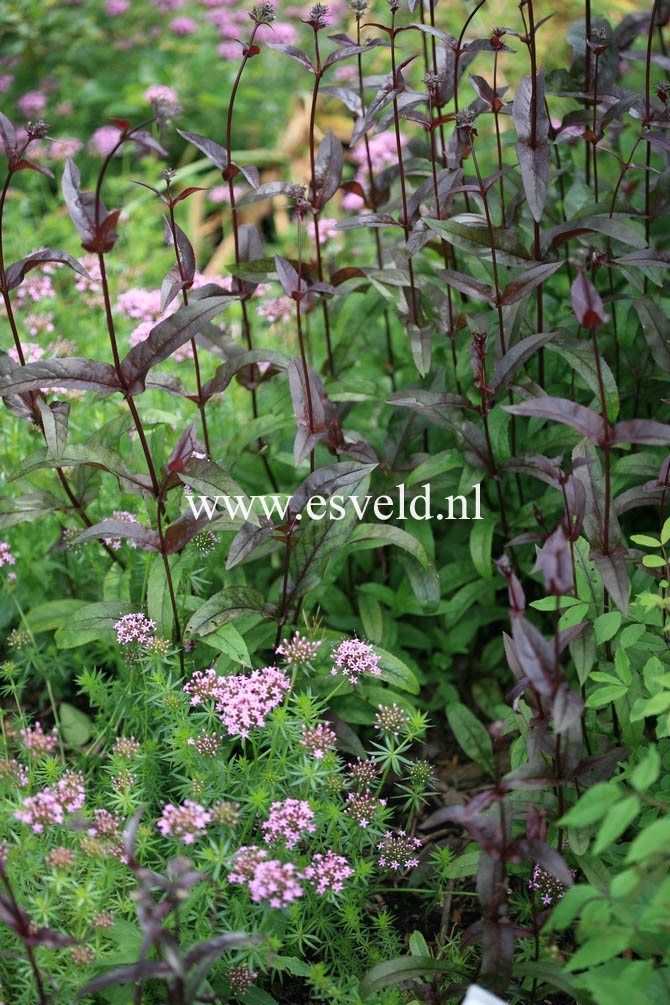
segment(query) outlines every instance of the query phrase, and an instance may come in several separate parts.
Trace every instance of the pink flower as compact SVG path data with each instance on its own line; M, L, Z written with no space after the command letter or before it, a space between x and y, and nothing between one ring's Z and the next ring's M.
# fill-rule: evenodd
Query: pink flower
M319 233L320 243L322 244L333 238L340 236L340 233L336 228L338 220L331 218L324 217L319 219ZM315 240L315 227L313 219L306 222L306 232L311 239Z
M304 869L304 876L315 886L317 894L323 894L329 889L338 894L343 888L344 881L352 875L354 871L343 856L336 855L331 849L325 855L320 853L315 854L310 865Z
M58 161L64 161L75 156L83 147L82 141L76 138L60 138L52 141L48 149L47 155L50 159Z
M345 812L349 815L358 823L361 828L366 829L369 824L374 818L386 805L386 800L382 799L378 799L368 790L360 792L348 792L347 801L345 808Z
M376 782L378 775L377 768L374 762L371 760L364 761L357 757L356 762L350 765L349 769L356 786L360 789L367 789Z
M241 965L231 967L227 970L226 975L231 993L239 998L243 997L251 987L254 980L258 975L255 971L250 973L246 966Z
M293 317L295 310L294 302L289 298L284 296L278 298L272 299L259 304L256 309L258 315L265 318L270 324L285 323Z
M9 544L4 541L0 541L0 568L5 565L15 565L15 558L11 553Z
M57 790L61 800L64 810L68 812L73 812L83 807L85 800L85 791L83 775L77 771L67 771L59 780L57 784Z
M327 752L335 746L336 736L332 729L324 724L319 724L309 727L305 724L302 725L302 738L299 744L306 749L315 759L319 760L323 758Z
M113 626L117 636L117 641L120 645L127 646L133 643L148 645L155 639L155 622L140 613L130 613L121 617Z
M397 872L419 866L419 861L413 853L422 846L421 840L411 837L402 830L396 832L388 831L377 846L381 853L378 860L380 866Z
M299 631L296 631L290 641L283 639L281 645L276 648L275 653L284 657L284 661L289 665L309 665L316 657L322 641L309 641L306 637L302 636Z
M375 717L376 726L378 731L384 733L390 733L397 737L404 725L409 722L410 716L405 713L395 703L391 706L386 706L378 705L378 709Z
M161 819L157 823L158 828L164 836L170 835L178 838L186 844L193 844L196 838L203 835L206 831L206 826L211 820L211 814L199 804L191 800L186 800L180 808L168 803L164 808Z
M298 881L303 878L293 863L282 863L278 860L264 860L258 864L248 885L252 901L257 902L267 900L271 908L280 908L288 905L303 895L303 890Z
M367 674L377 677L381 675L381 670L379 666L379 656L371 645L359 639L344 639L332 653L332 657L334 665L331 671L331 675L344 675L352 685L356 685L361 676Z
M192 17L182 16L172 20L169 24L169 28L178 36L187 36L196 33L198 29L198 24Z
M293 848L306 833L314 833L316 828L312 821L314 817L314 812L306 801L289 798L283 802L277 801L272 804L269 817L262 825L263 837L268 843L275 842L282 842L288 849Z
M188 738L188 744L195 747L199 754L205 756L214 756L219 748L221 741L216 732L210 733L203 731L195 738Z
M131 7L129 0L105 0L105 13L109 16L118 16L127 12Z
M113 753L118 756L126 759L130 759L138 753L140 749L140 743L132 736L128 737L116 737Z
M14 786L23 787L28 783L29 777L28 773L18 760L14 759L0 758L0 782L7 782Z
M20 735L23 743L27 751L31 756L36 757L47 755L52 753L58 747L58 733L55 725L49 734L44 733L40 722L38 720L32 730L30 727L20 730Z
M27 92L20 98L16 102L17 108L29 119L38 118L42 116L46 108L47 100L46 96L40 91L35 90Z
M110 125L106 125L96 129L89 141L88 146L88 151L103 158L108 156L119 141L120 131L116 126ZM115 156L120 156L121 152L121 147L116 152Z
M178 114L181 108L179 97L176 91L171 87L164 85L151 85L143 92L143 98L150 103L160 102L164 109L174 115Z
M2 74L0 77L0 94L8 91L12 84L14 79L13 75L9 74Z
M347 192L342 198L342 207L344 210L356 212L364 208L365 204L363 198L354 192Z
M23 808L14 812L15 818L31 827L34 833L42 833L46 825L55 824L62 824L64 820L63 807L57 793L48 787L33 796L25 798L23 802Z

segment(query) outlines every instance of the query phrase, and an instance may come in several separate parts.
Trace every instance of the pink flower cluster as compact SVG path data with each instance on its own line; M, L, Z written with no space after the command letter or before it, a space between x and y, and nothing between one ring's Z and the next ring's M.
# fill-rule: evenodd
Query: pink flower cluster
M47 155L50 159L58 161L64 161L75 156L78 152L82 150L84 145L82 141L77 138L71 137L62 137L53 140L49 147Z
M129 613L117 620L113 627L117 636L117 642L123 646L128 646L134 643L148 645L155 639L155 622L140 613Z
M282 842L287 849L293 848L301 839L304 834L316 832L316 826L312 823L314 816L314 812L306 801L289 798L283 802L277 801L272 803L268 820L262 823L263 839L269 843L276 842Z
M69 771L60 779L55 787L48 787L40 791L31 797L27 797L23 800L22 809L16 810L14 815L16 819L30 826L35 833L41 833L47 825L55 824L59 825L64 822L65 813L73 812L83 806L85 799L85 791L83 783L83 778L79 772Z
M332 850L328 850L325 855L320 853L315 854L310 865L305 868L304 873L305 878L313 884L318 894L323 894L330 890L335 893L341 892L345 881L353 874L353 870L345 857L335 854Z
M138 524L138 521L133 514L127 511L118 511L114 510L113 515L114 519ZM122 540L119 538L106 537L103 539L106 544L114 550L119 550L122 545ZM136 541L128 540L128 542L134 550L137 546Z
M419 861L413 853L423 845L419 839L408 835L402 830L387 832L377 846L381 853L378 860L380 866L397 872L414 867L419 866Z
M283 296L278 298L270 299L259 304L256 309L257 314L261 317L266 319L271 326L280 323L286 323L293 317L295 310L294 302L288 297Z
M311 641L296 631L290 641L286 639L282 640L281 645L276 648L275 653L284 657L284 661L289 665L309 665L316 658L319 649L322 644L322 641Z
M376 782L378 775L376 764L371 760L363 760L357 756L356 762L350 765L349 769L353 779L358 788L362 788L366 789Z
M28 773L21 763L17 760L13 758L0 758L0 782L7 782L14 786L23 787L28 783L29 777Z
M256 846L242 846L233 860L233 868L228 877L230 883L247 884L252 901L257 902L267 900L272 908L282 908L293 902L303 895L303 889L300 883L302 876L293 863L283 863L276 859L267 859L268 852Z
M53 727L50 733L44 734L40 721L37 721L32 729L29 727L20 730L20 735L23 743L26 749L31 756L36 757L47 755L52 753L58 746L58 735L57 728Z
M196 671L190 681L184 687L184 691L191 696L191 704L195 705L212 699L216 701L216 707L229 735L247 738L251 728L263 728L268 713L283 701L285 693L290 689L290 680L276 667L272 666L254 671L249 675L244 674L225 677L217 676L212 667L204 673Z
M215 733L210 733L203 731L195 738L188 738L188 745L194 746L199 754L205 756L214 756L219 748L222 739Z
M334 665L331 671L331 675L344 675L352 685L356 685L360 677L367 674L377 677L381 675L381 670L379 666L379 656L371 645L359 639L344 639L332 653L332 657Z
M118 16L127 12L131 7L130 0L105 0L105 7L104 5L105 13L109 16Z
M41 117L46 109L47 99L45 94L37 90L27 92L15 102L20 111L29 119L36 119Z
M226 976L229 984L230 992L237 997L243 997L251 987L253 982L258 975L257 971L251 972L244 965L229 967Z
M129 759L136 755L140 749L140 745L134 736L129 737L116 737L113 753L118 756Z
M113 125L104 125L95 130L90 139L88 145L89 152L102 158L106 158L118 143L121 134L119 128ZM116 151L115 156L121 156L121 147Z
M371 791L365 790L358 792L349 792L347 796L347 802L345 808L345 812L355 820L361 828L365 829L378 813L382 809L386 806L386 800L376 798Z
M391 706L378 705L378 709L375 716L375 723L378 730L383 733L390 733L397 737L402 729L409 721L410 717L405 713L395 703Z
M299 744L306 749L311 756L318 760L323 759L326 753L334 747L337 739L336 735L332 729L324 724L319 724L309 727L305 724L302 725L302 737Z
M369 138L370 157L373 173L377 173L386 167L397 162L397 151L395 135L393 131L385 131ZM364 187L369 184L367 168L367 153L365 145L361 143L352 152L352 156L359 166L354 180ZM341 201L343 209L357 211L363 208L364 204L363 199L355 193L346 193ZM407 142L407 138L401 135L401 146Z
M565 892L565 887L559 880L539 866L535 864L528 886L531 891L537 891L544 906L548 907L564 897ZM576 877L576 870L572 869L571 874Z
M0 541L0 568L6 565L10 566L15 564L15 558L12 554L8 543L4 541Z
M319 219L319 238L322 245L330 240L340 236L340 232L337 229L337 219L324 217ZM315 240L315 227L313 219L306 222L305 228L308 235L311 239Z
M206 811L202 805L191 800L185 800L181 807L177 807L172 804L168 804L164 807L161 818L157 823L157 827L164 836L173 836L178 838L186 844L193 844L195 840L206 832L206 827L212 818L210 812Z
M169 23L169 27L172 32L179 36L187 36L196 33L198 30L198 24L193 18L186 16L182 16L175 18Z

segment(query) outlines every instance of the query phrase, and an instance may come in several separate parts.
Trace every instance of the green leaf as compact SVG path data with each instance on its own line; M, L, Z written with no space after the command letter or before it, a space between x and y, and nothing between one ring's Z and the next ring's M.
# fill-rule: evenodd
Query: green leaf
M156 623L159 632L163 637L170 638L174 619L167 580L164 564L161 555L152 556L152 561L147 584L147 609L149 618ZM173 557L170 563L174 590L176 597L181 577L181 569L172 567L176 564Z
M644 566L650 568L661 568L666 566L666 561L661 555L645 555L642 561Z
M88 601L66 598L48 602L31 609L26 616L26 620L30 629L33 634L60 628L78 610L87 605Z
M484 726L466 706L458 701L447 706L446 711L448 722L457 741L465 753L491 775L495 777L495 767L492 742L490 735Z
M652 537L645 535L636 535L631 535L631 542L648 547L660 547L661 543L660 541Z
M246 667L251 667L251 660L245 640L232 623L228 623L205 635L202 642L223 653L229 657L236 663Z
M635 839L629 848L625 862L630 863L639 863L656 854L661 853L668 854L670 842L670 815L655 821L644 829Z
M89 740L92 733L92 723L88 715L69 703L62 702L59 707L60 728L63 738L68 745L75 747L81 747Z
M224 625L248 613L255 613L269 618L273 615L274 609L268 605L260 591L247 586L232 586L224 589L215 594L200 607L191 617L186 627L186 633L204 636Z
M493 570L491 558L493 536L497 520L496 516L490 515L479 521L475 521L471 531L469 544L471 557L476 570L483 579L491 579L493 575Z
M278 1005L277 1000L265 991L260 988L252 987L246 993L242 999L243 1005Z
M382 672L380 679L401 690L416 694L420 693L420 684L412 670L401 660L397 656L375 645L375 650L380 658L379 666Z
M559 826L585 827L595 823L602 818L612 804L621 797L621 787L615 783L603 783L597 783L581 796L579 800L559 821Z
M568 971L580 970L596 966L617 956L628 948L633 935L632 931L612 931L590 938L572 957L565 966Z
M383 629L383 614L381 605L374 597L364 594L360 594L358 601L358 607L365 634L373 643L377 644L382 641Z
M428 568L429 558L420 542L409 533L396 526L388 524L373 524L364 523L356 525L348 539L348 544L356 546L356 550L363 548L374 548L388 544L393 544L408 552L421 564L424 569Z
M386 987L406 981L419 979L424 976L442 973L450 973L463 977L467 975L466 970L452 962L435 960L431 957L424 957L406 956L384 961L369 970L359 985L359 994L364 1001L376 992Z
M661 544L664 545L670 540L670 516L665 521L662 528L661 533Z
M54 639L58 648L64 649L77 647L99 638L102 632L113 631L114 623L131 610L131 605L113 602L99 602L86 604L71 614L66 624L61 626L54 635Z
M561 356L584 381L600 402L600 387L597 368L590 343L583 340L579 340L569 337L557 337L551 342L547 343L546 349ZM608 418L610 422L615 421L619 413L619 398L616 380L607 362L601 356L600 363L600 372L602 379Z
M424 936L421 932L416 930L410 935L409 942L410 952L412 956L421 957L430 957L430 952Z
M643 792L648 789L655 783L659 776L661 768L661 762L659 753L655 745L650 745L643 758L630 775L630 781L634 788L639 792Z
M620 612L616 611L612 611L599 616L594 623L596 642L599 645L603 644L613 638L622 623L622 616Z
M615 686L607 686L599 689L590 695L585 702L585 706L589 708L601 708L622 697L627 693L627 687L617 685Z
M611 806L602 823L592 851L593 855L599 855L621 835L638 815L640 808L640 802L637 796L631 795Z
M583 884L578 884L566 891L553 909L550 917L544 926L543 931L564 930L572 924L582 909L587 903L597 898L599 894L594 886Z
M421 485L429 482L434 478L451 470L462 468L463 464L463 458L459 451L451 449L443 451L430 457L415 468L407 477L406 484L408 488L417 484Z

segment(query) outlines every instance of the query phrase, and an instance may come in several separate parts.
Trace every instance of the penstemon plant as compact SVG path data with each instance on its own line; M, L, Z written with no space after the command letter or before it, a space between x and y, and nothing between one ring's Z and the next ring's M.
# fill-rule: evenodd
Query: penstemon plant
M455 10L430 0L288 10L220 4L154 0L147 24L168 34L137 79L159 64L168 83L109 90L89 144L53 133L46 120L80 115L73 84L92 29L81 4L55 5L45 31L79 32L84 41L69 70L44 53L53 74L20 95L41 42L29 23L11 27L12 55L0 54L0 90L28 120L0 111L4 178L0 192L0 279L6 338L0 350L3 454L0 508L0 978L6 1002L273 1003L324 1001L364 1005L433 1005L492 996L506 1004L667 1000L670 975L667 941L670 696L669 429L665 383L670 372L668 199L667 13L659 2L614 24L588 3L568 28L565 66L561 25L532 0L495 13L504 26L484 29L485 0ZM120 19L145 27L126 0L105 0L101 66L128 43ZM164 204L164 249L156 246L152 199ZM52 96L73 87L70 111Z

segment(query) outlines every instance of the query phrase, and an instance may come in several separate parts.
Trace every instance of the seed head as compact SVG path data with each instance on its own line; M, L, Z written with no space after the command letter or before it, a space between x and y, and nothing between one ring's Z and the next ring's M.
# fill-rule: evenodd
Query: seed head
M253 7L248 16L258 25L270 25L276 18L275 7L267 1Z

